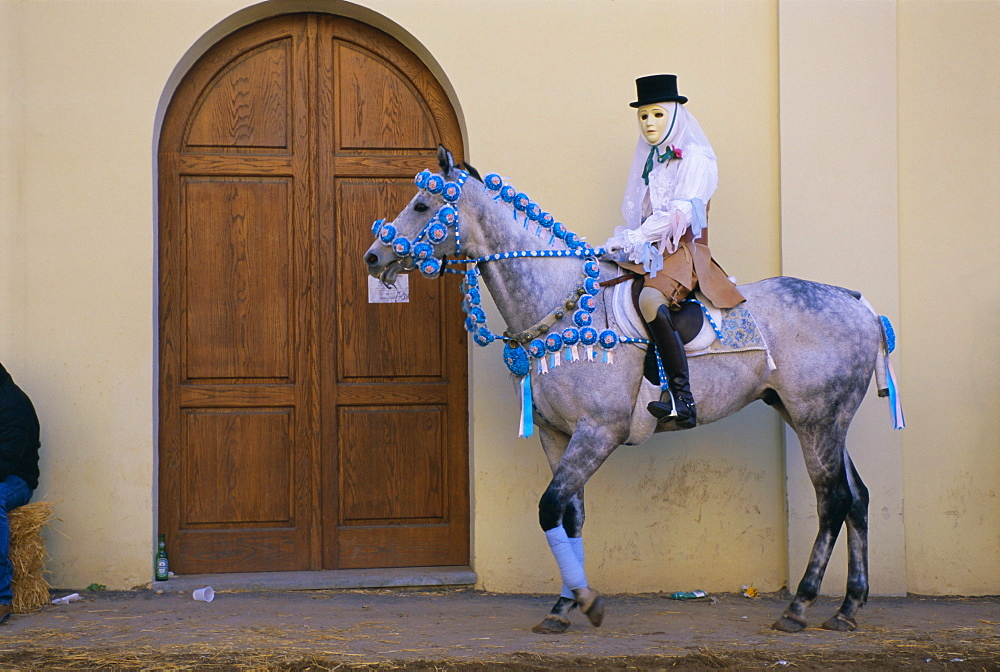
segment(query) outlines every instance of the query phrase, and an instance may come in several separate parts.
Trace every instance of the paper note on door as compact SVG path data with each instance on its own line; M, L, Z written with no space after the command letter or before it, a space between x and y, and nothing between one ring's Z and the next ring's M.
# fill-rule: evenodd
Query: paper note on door
M395 285L388 287L384 285L376 278L368 276L368 303L409 303L409 277L406 275L398 275L395 281Z

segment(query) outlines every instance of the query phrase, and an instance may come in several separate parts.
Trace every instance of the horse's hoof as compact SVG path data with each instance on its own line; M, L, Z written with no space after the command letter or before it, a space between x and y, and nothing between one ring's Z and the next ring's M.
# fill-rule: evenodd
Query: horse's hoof
M835 631L847 632L855 630L857 626L856 621L839 613L838 613L823 623L822 628Z
M803 620L786 615L784 615L772 624L772 629L784 632L793 633L799 632L806 628L807 623Z
M567 631L571 623L568 618L552 614L548 614L541 623L533 627L532 632L540 634L561 634Z
M582 612L587 616L589 620L595 627L599 627L603 621L604 613L604 605L603 600L598 592L589 588L585 588L574 592L577 604Z

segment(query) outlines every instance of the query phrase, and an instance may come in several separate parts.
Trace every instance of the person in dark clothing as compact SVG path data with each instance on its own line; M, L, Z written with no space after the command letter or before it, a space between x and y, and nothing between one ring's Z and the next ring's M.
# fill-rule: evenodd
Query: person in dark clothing
M38 483L39 423L35 410L29 398L14 382L7 370L0 363L0 625L9 618L11 611L13 569L9 560L10 533L8 519L8 511L28 503Z

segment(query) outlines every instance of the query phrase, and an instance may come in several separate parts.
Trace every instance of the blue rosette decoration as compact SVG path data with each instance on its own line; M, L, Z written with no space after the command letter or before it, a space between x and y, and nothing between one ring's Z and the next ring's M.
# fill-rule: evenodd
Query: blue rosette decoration
M434 249L430 243L424 242L420 242L412 247L412 256L418 260L425 260L433 255Z
M446 202L452 203L456 202L461 196L461 189L460 185L454 182L447 182L442 189L442 196Z
M477 305L481 303L481 296L480 291L478 287L468 287L466 291L466 297L469 302L473 305Z
M586 260L584 264L584 273L590 278L598 278L600 274L600 268L599 264L596 260L591 258Z
M588 293L580 297L578 304L580 308L588 313L592 313L596 310L597 304L596 299L593 295Z
M404 257L409 254L411 246L410 241L404 237L400 236L393 241L392 246L393 250L397 256Z
M571 248L569 249L575 249L584 245L584 243L580 240L578 235L572 232L567 232L565 239L566 244Z
M445 240L448 234L448 230L446 226L439 221L436 221L427 228L427 234L428 238L432 243L437 244Z
M419 267L422 274L427 277L432 278L440 274L442 267L442 262L435 257L430 257L420 262Z
M496 337L485 327L479 327L473 335L473 339L476 344L482 347L486 347L494 341Z
M458 220L458 212L453 206L447 205L440 209L437 214L437 220L446 226L451 226L456 224Z
M414 179L416 186L420 189L425 189L429 180L433 174L428 170L423 170L416 175Z
M561 333L565 350L565 359L568 361L579 361L579 356L575 346L580 340L580 336L579 331L575 328L566 328Z
M592 361L595 355L594 346L597 342L599 336L597 330L590 326L586 326L580 329L580 342L584 347L587 361Z
M557 352L562 348L563 339L559 333L552 332L547 335L544 342L547 351L554 353Z
M477 328L477 322L475 318L470 314L465 318L464 325L466 331L470 333L474 332Z
M503 182L501 176L495 173L491 173L485 176L484 183L485 187L489 190L499 192L503 186Z
M543 228L550 229L552 228L555 222L554 218L551 214L547 212L543 212L538 219L538 222Z
M534 339L528 346L528 351L530 356L535 359L541 359L545 357L546 351L545 343L540 339Z
M529 198L526 194L522 192L523 193L517 193L513 200L513 205L516 211L524 213L531 202Z
M384 217L375 221L372 226L372 234L378 236L382 227L386 221Z
M565 239L567 232L567 228L562 222L554 222L552 229L555 237L561 239Z
M561 335L556 332L551 332L545 337L544 341L546 350L550 353L551 366L555 367L560 365L560 359L558 355L563 346L563 341Z
M584 282L584 288L587 294L592 296L597 294L601 288L598 279L596 278L587 277Z
M530 370L530 365L528 356L524 349L514 342L508 342L505 346L503 355L504 361L508 368L514 375L519 377L526 376ZM515 343L513 348L512 343Z
M605 330L598 336L598 345L604 350L603 359L604 363L613 364L614 360L613 355L613 350L619 341L618 335L613 331L609 330Z
M548 372L548 367L546 359L547 351L545 342L541 339L534 339L528 346L528 353L537 363L537 373L544 374Z
M592 322L592 317L591 313L585 310L576 310L573 316L573 322L579 327L589 326Z
M385 244L391 244L395 239L397 235L396 228L391 224L386 223L381 226L378 234L381 241Z
M500 197L505 203L512 204L517 194L516 190L510 185L506 185L501 188L500 193Z
M427 191L432 194L438 194L442 192L445 183L444 178L436 174L432 174L426 181L424 188Z

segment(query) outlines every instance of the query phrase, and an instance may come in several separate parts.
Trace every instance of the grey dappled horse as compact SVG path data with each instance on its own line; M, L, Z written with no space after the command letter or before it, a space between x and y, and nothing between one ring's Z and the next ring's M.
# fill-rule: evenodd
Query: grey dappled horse
M881 322L858 292L788 277L776 277L740 287L777 367L771 370L763 352L746 352L690 358L690 379L701 425L724 418L756 400L766 401L796 431L817 497L819 529L805 573L789 606L772 627L793 633L806 627L805 610L816 598L837 536L846 521L850 568L845 601L824 626L836 630L854 630L856 613L868 598L867 517L869 494L845 448L849 425L866 392L876 363L885 357ZM614 366L569 364L532 379L535 425L554 476L539 502L539 524L547 533L561 527L581 545L579 569L582 573L582 531L584 523L584 486L610 454L629 438L633 412L643 373L644 349L631 345L616 348ZM450 153L439 147L438 159L443 180L464 184L457 199L446 202L443 195L422 188L390 225L403 237L417 238L440 209L450 203L458 212L461 256L475 258L545 246L534 231L520 224L507 204L490 194L471 166L456 166ZM580 257L491 259L479 262L482 276L511 335L530 330L580 282ZM556 555L565 586L571 587L573 598L562 595L535 631L562 632L569 626L568 614L578 605L595 626L602 622L604 605L598 593L587 585L575 586L566 580L569 570ZM377 239L364 255L369 274L388 284L414 264L413 258ZM603 304L606 291L600 291L592 325L599 331L609 328L610 318ZM432 250L436 258L456 251L455 227ZM621 274L616 264L600 263L601 282ZM663 422L655 431L675 430L672 422ZM635 413L646 413L644 402Z

